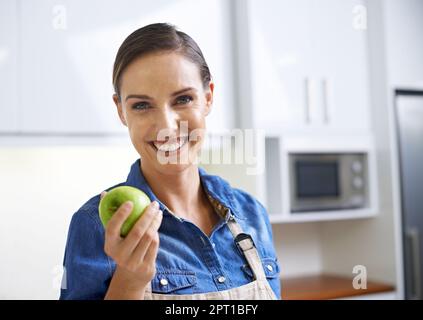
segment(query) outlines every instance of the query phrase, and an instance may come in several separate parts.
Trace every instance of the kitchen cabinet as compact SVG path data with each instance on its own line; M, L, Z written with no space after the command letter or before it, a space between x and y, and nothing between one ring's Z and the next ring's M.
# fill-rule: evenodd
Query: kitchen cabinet
M320 121L331 128L339 130L348 130L363 131L370 128L369 120L370 108L368 62L367 17L366 1L360 0L320 0L311 2L313 15L309 18L312 26L312 50L314 59L313 70L320 81L320 103L322 107Z
M19 118L19 125L10 121L1 120L1 128L8 133L12 130L20 133L56 135L118 135L125 134L126 128L120 123L112 97L112 67L117 50L124 39L133 31L147 24L155 22L170 22L193 37L202 49L211 70L213 78L216 84L214 104L214 109L206 120L210 131L220 131L233 127L234 120L232 95L233 85L231 68L230 35L227 31L231 27L226 1L201 1L187 0L176 2L169 0L156 2L123 0L118 3L114 1L99 1L66 0L58 2L54 0L3 1L1 5L11 12L7 15L2 14L1 24L7 26L8 33L1 36L13 46L15 42L19 42L19 52L14 57L19 60L5 63L7 68L12 68L12 62L19 65L19 101L13 104L20 107L0 112L8 112L7 118ZM2 77L2 87L7 79ZM14 100L18 96L11 92ZM15 25L20 30L13 30ZM1 90L10 91L7 87Z
M423 43L421 33L423 29L423 20L421 14L423 10L423 3L419 0L405 0L401 1L393 0L384 0L384 16L386 35L385 39L386 43L385 47L386 53L386 65L388 65L387 76L390 87L413 88L419 89L423 88L423 59L421 58L423 54Z
M17 76L18 64L17 60L18 54L18 44L16 36L18 32L18 21L17 17L18 13L18 7L16 1L12 0L5 0L0 2L0 11L1 15L0 24L0 94L1 98L0 103L0 133L7 132L14 132L17 130L18 122L17 113L18 115L18 91L17 93L18 80Z
M244 22L249 31L249 37L251 80L253 123L248 124L271 131L289 130L293 131L316 130L333 130L351 133L369 131L369 109L367 39L365 0L347 0L343 1L331 0L314 1L310 0L273 0L261 1L249 0L247 14Z
M21 75L21 126L20 131L30 133L64 134L87 133L118 133L124 131L124 127L120 124L112 98L111 72L114 55L120 41L124 35L124 30L112 31L117 21L111 18L112 14L110 6L96 2L88 4L83 1L63 1L59 2L52 0L31 0L21 2ZM109 25L106 21L110 18Z

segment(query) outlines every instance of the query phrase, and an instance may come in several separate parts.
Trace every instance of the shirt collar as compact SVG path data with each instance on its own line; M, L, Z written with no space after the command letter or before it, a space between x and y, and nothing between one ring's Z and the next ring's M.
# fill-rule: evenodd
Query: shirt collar
M235 217L242 219L244 218L235 199L232 188L225 180L217 176L208 174L204 169L199 167L200 180L206 192L213 198L220 202L221 205L228 208ZM147 194L151 201L158 201L161 210L166 209L170 211L156 196L151 189L142 172L140 164L141 159L137 159L132 165L126 181L126 185L135 187L143 191ZM229 219L230 215L228 215L225 220Z

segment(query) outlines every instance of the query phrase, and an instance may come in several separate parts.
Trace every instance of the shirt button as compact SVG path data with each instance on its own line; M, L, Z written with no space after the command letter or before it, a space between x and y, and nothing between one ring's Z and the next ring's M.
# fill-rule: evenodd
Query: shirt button
M164 286L168 285L168 280L164 278L163 277L160 281L160 283L163 287Z
M215 243L212 243L213 248L215 248Z
M224 283L226 280L227 279L223 276L221 276L218 278L218 282L220 283Z
M266 266L269 271L272 272L273 271L273 267L270 265L268 265Z

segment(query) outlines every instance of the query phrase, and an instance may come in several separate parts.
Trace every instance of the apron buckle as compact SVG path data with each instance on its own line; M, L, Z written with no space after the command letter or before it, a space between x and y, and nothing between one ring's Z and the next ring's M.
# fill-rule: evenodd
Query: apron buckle
M239 233L234 240L235 243L239 251L243 256L244 254L244 252L250 250L255 247L255 245L251 235L244 233Z

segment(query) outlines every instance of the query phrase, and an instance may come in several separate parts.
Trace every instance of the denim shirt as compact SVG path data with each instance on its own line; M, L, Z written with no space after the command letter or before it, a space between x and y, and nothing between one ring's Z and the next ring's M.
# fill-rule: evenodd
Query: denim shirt
M200 180L206 193L228 211L226 217L222 217L214 228L209 238L194 224L173 214L153 193L142 173L139 159L132 165L127 181L108 189L123 185L132 186L144 191L152 201L157 200L163 213L163 219L159 231L160 243L156 263L156 273L151 282L153 293L170 294L191 294L220 291L235 288L246 284L254 280L252 272L245 258L235 245L233 237L226 223L231 214L245 232L251 235L260 256L268 282L277 297L281 296L278 262L272 240L272 232L266 210L260 203L247 193L232 187L220 177L208 174L199 167ZM104 253L104 229L99 218L98 209L100 195L96 195L85 203L73 216L70 224L64 258L64 273L60 299L104 299L116 266L115 262ZM167 284L163 286L163 278L167 279Z

